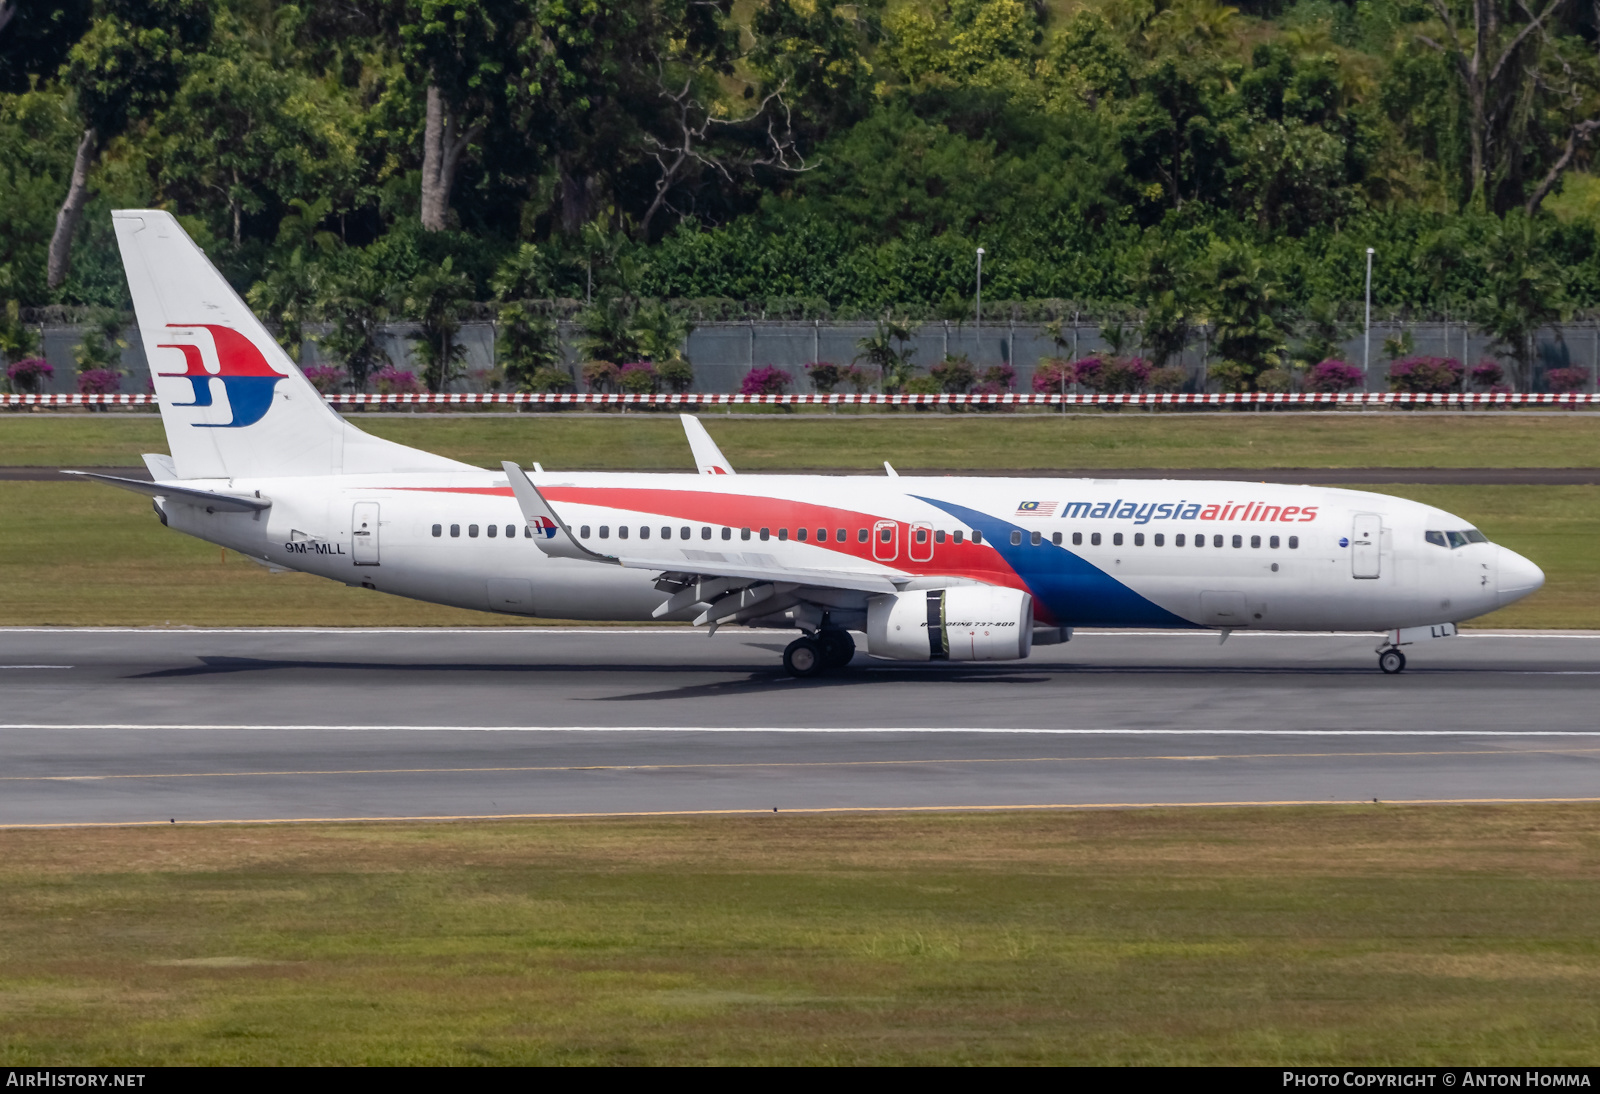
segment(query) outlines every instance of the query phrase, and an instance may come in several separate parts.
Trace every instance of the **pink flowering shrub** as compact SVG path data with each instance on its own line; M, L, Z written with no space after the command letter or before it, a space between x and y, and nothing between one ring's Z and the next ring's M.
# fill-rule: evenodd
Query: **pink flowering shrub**
M1337 393L1351 390L1361 386L1364 379L1362 371L1357 367L1341 360L1329 358L1308 369L1302 380L1303 389L1308 392L1321 393Z
M1587 386L1589 378L1588 369L1572 367L1549 370L1545 375L1546 383L1551 392L1558 393L1580 392Z
M622 364L618 370L616 382L621 391L635 395L646 395L655 393L659 387L660 378L654 365L650 362L638 361Z
M1484 359L1470 370L1470 376L1473 386L1485 390L1490 390L1504 381L1504 369L1498 362L1490 359Z
M1150 380L1151 366L1147 360L1137 357L1122 358L1106 356L1091 356L1074 363L1077 382L1099 394L1135 393L1142 390Z
M741 385L740 393L747 396L760 395L779 395L784 393L793 380L792 374L785 370L771 365L754 367L747 373Z
M414 373L389 366L377 372L373 377L379 394L390 395L418 394L423 390Z
M1076 381L1076 370L1073 363L1061 358L1054 358L1041 361L1034 374L1031 385L1034 392L1041 394L1062 393Z
M6 376L15 392L19 394L36 394L42 382L45 378L53 375L53 367L43 358L34 357L22 359L9 365L6 370Z
M346 380L343 370L335 366L322 365L309 367L302 370L304 374L320 394L327 396L337 392Z
M81 371L77 377L77 387L81 394L105 395L119 391L121 379L120 373L110 369L95 368Z
M1411 393L1448 393L1459 389L1464 371L1459 361L1449 358L1418 356L1395 361L1390 367L1388 381L1391 391Z

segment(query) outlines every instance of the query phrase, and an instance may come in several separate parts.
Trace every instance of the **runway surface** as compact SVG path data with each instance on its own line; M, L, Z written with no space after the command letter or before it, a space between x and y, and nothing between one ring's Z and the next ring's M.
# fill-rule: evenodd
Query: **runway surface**
M1391 678L1377 672L1373 635L1236 634L1223 646L1214 634L1084 633L1019 664L899 664L858 657L848 672L800 683L780 673L778 656L790 633L555 628L504 630L0 630L0 825L720 811L1142 805L1159 803L1600 799L1600 634L1468 635L1411 647L1409 671Z

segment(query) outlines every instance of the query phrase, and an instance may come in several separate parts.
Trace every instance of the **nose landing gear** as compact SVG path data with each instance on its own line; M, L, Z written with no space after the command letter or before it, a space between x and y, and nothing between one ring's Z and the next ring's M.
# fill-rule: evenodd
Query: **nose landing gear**
M1379 667L1383 673L1392 675L1401 673L1406 668L1406 657L1399 649L1390 648L1379 652Z

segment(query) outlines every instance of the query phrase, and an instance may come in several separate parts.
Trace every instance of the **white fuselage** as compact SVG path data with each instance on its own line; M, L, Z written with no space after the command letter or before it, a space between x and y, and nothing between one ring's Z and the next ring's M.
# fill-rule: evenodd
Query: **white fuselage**
M1163 480L954 478L573 473L529 476L585 546L598 552L648 554L652 565L633 568L544 556L502 472L464 471L185 481L184 486L271 498L266 513L210 513L194 505L161 502L164 518L174 528L272 564L394 594L471 609L584 620L648 620L664 599L655 582L660 573L742 564L887 576L902 588L987 583L1031 592L1036 622L1054 626L1248 627L1285 630L1381 630L1460 621L1489 612L1538 588L1544 577L1533 563L1478 536L1467 522L1426 505L1373 493L1303 486ZM842 619L861 609L868 593L831 593Z

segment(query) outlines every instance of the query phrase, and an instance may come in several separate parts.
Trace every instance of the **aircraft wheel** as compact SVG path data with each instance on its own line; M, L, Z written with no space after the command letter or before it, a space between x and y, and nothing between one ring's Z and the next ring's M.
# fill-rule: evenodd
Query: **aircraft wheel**
M783 656L784 667L792 675L798 678L814 677L824 666L824 657L822 647L814 639L803 637L792 642L785 650Z
M828 629L819 633L818 640L821 646L824 667L830 669L841 668L849 664L853 657L856 649L853 639L847 631L840 629Z
M1406 659L1403 653L1395 648L1385 651L1379 655L1379 668L1386 674L1399 674L1405 669Z

